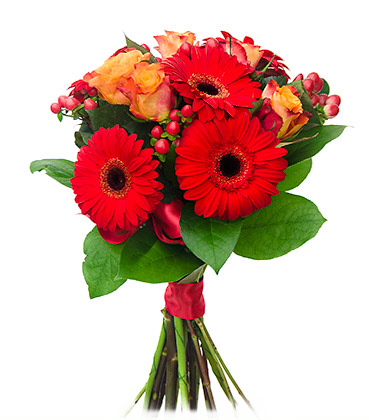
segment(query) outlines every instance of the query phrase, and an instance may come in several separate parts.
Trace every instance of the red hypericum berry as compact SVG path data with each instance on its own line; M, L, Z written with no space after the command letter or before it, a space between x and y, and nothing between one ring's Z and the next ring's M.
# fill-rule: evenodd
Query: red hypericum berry
M185 105L181 110L182 116L186 118L188 118L192 116L193 114L193 110L192 106L188 105Z
M302 75L301 73L297 75L293 80L294 81L303 80L303 73Z
M148 44L142 44L140 45L148 51L150 51L150 48L146 45Z
M319 104L322 106L324 106L326 103L328 96L327 94L320 94L319 97Z
M60 97L59 95L58 102L61 107L65 107L65 102L67 98L68 100L68 96L62 95Z
M315 93L313 93L310 97L311 101L313 106L315 106L319 103L319 99L320 99L318 95Z
M80 103L78 100L72 97L68 97L65 101L65 108L69 110L72 110L77 107Z
M303 83L304 87L309 94L311 94L313 90L314 86L314 84L313 80L309 79L305 79L301 82Z
M163 132L163 128L162 130L161 126L157 125L154 127L153 128L151 132L152 137L159 139L161 136Z
M98 93L96 88L91 88L88 93L90 97L91 96L92 97L97 96L97 92Z
M61 105L60 107L59 103L52 103L50 107L51 111L56 114L58 114L61 110Z
M212 48L217 48L219 46L219 42L215 39L213 38L211 38L207 40L206 45L207 45Z
M84 102L84 107L86 110L90 110L94 109L99 105L91 98L87 98Z
M192 44L191 44L188 42L184 42L180 47L178 50L178 52L180 52L184 54L190 58L191 56L191 54Z
M178 122L176 121L172 121L167 125L166 130L170 135L174 135L178 134L180 130L180 126Z
M339 112L339 106L335 104L326 104L323 109L327 117L328 118L332 118L336 116Z
M165 139L160 139L155 143L154 147L156 152L160 154L167 154L170 148L170 146L169 142Z
M341 99L339 95L332 95L328 96L328 97L326 101L326 104L334 104L338 106L340 105L341 101Z
M169 119L173 121L178 121L180 120L180 116L178 114L179 110L177 109L172 110L169 114Z
M307 77L307 79L311 79L313 81L314 85L313 91L318 93L319 92L320 92L323 86L323 81L316 72L311 72Z

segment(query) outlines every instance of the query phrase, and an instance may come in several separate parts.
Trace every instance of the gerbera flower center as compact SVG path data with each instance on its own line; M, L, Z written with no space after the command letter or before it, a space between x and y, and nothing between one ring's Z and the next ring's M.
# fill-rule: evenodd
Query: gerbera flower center
M131 178L129 173L125 165L120 159L116 158L112 158L105 163L100 172L100 184L102 189L104 193L111 197L116 198L121 198L125 196L130 187L131 182Z
M201 96L210 97L225 98L229 96L229 92L225 86L220 80L220 79L214 76L206 74L192 74L187 83L191 86L194 91L198 92Z
M241 169L241 163L240 159L236 156L232 154L224 154L220 160L219 165L219 169L222 175L228 178L230 178L239 174Z
M254 163L252 154L248 153L236 146L220 150L214 151L210 157L211 164L209 168L209 172L212 182L217 185L217 187L227 191L234 191L242 187L244 187L249 183L253 176Z

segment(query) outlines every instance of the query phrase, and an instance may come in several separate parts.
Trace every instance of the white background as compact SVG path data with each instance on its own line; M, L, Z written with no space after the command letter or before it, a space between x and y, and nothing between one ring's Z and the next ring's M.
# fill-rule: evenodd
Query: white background
M115 293L90 301L81 271L83 239L93 226L77 209L72 191L43 174L31 175L28 168L31 160L45 158L75 159L77 150L73 143L74 121L59 123L48 107L75 80L102 64L105 59L123 44L123 32L138 42L154 46L154 37L165 30L194 31L199 39L220 34L220 30L229 30L235 37L252 36L257 44L282 56L289 67L291 76L316 71L330 82L332 92L342 96L341 114L331 123L350 125L341 138L327 146L314 160L312 173L296 192L314 201L328 220L314 239L301 248L280 259L259 262L232 257L217 277L210 269L206 276L205 295L207 304L206 323L225 360L263 420L369 420L368 259L368 110L367 101L368 36L366 14L362 2L311 1L307 2L271 1L120 1L35 1L8 1L1 13L1 212L0 363L0 418L29 420L118 419L146 381L160 328L165 286L128 282ZM214 388L221 418L232 418L227 402L214 381ZM246 409L241 409L239 418L254 418ZM142 410L138 406L130 418L139 418Z

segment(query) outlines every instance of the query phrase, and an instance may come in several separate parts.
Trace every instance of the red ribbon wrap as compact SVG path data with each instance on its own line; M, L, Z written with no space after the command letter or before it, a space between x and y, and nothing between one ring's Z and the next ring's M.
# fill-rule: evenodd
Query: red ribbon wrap
M171 315L179 318L192 320L203 316L205 312L205 303L203 295L203 282L202 280L196 283L182 284L175 282L169 283L165 292L165 305L166 309Z

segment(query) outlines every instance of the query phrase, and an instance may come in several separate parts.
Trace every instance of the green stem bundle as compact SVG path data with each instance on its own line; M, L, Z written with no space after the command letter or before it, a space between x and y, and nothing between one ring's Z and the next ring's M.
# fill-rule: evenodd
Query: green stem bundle
M148 381L143 389L139 393L126 414L135 406L140 398L144 395L144 409L150 411L159 411L164 403L165 410L175 410L177 406L178 395L180 395L182 411L194 410L198 409L199 387L201 382L203 390L206 408L211 411L217 410L211 386L208 364L226 396L234 408L236 408L236 401L232 394L228 379L246 403L253 410L252 405L243 393L231 374L220 355L202 319L186 320L175 317L163 309L164 320Z

